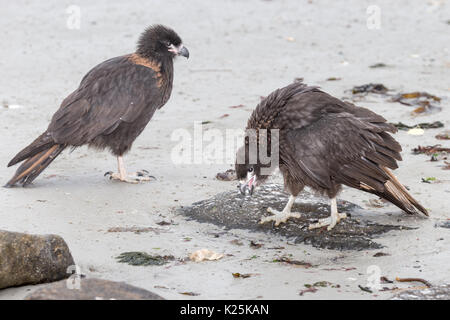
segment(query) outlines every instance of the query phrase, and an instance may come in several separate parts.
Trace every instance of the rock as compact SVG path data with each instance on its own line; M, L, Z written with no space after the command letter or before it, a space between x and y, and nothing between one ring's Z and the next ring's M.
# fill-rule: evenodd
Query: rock
M401 292L393 296L390 300L450 300L450 283L445 285L437 286L420 290L410 290Z
M71 277L71 279L60 281L49 285L32 293L25 297L25 300L165 300L162 297L149 291L121 282L117 282L106 280L92 278L86 279L79 279L79 287L77 288Z
M435 223L435 227L448 228L450 229L450 222L448 219L447 221L443 221L437 222Z
M306 243L321 248L345 250L381 249L381 245L371 240L373 236L392 230L410 229L404 226L384 225L357 220L350 217L343 220L329 232L320 229L308 230L308 225L320 218L329 217L329 203L324 199L304 191L300 194L292 209L293 212L297 211L302 213L302 218L291 219L275 228L270 222L262 225L258 223L261 218L268 215L266 208L270 207L281 211L286 204L289 196L285 193L280 185L268 184L260 187L250 196L244 196L236 191L228 191L217 195L210 199L194 203L190 206L177 209L182 214L197 221L211 223L230 229L235 228L276 234L291 238L297 243ZM338 208L340 212L344 212L348 215L363 209L352 203L344 201L339 201Z
M60 236L54 235L34 235L0 230L0 289L8 287L57 281L69 277L68 267L75 264L68 247L64 240Z

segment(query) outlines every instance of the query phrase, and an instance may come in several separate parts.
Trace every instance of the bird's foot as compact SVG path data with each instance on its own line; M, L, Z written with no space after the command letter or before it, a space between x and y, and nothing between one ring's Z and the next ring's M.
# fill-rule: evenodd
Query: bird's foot
M280 225L282 223L286 223L289 218L300 218L301 214L297 212L292 212L285 210L281 211L281 212L276 210L269 207L267 211L273 214L273 216L264 217L260 220L259 224L263 224L272 221L274 221L276 226Z
M334 228L335 225L342 219L346 218L348 216L344 213L339 213L336 215L332 215L329 217L321 219L319 219L318 223L310 224L308 228L310 230L327 226L327 230L329 231Z
M114 173L110 171L105 173L104 177L105 176L109 177L110 180L115 180L128 183L137 184L141 182L145 182L155 180L157 179L153 176L149 175L149 172L146 170L141 170L132 175L121 176L120 173Z

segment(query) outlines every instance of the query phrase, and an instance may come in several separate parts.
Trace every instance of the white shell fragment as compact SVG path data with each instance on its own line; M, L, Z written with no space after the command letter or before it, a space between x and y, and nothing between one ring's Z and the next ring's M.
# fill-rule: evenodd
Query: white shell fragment
M411 135L423 135L424 133L424 129L420 128L413 128L409 130L408 131L407 133Z
M210 261L217 260L221 259L224 255L223 254L219 254L210 250L206 249L203 249L196 251L189 256L190 260L194 261L195 262L199 262L207 260Z

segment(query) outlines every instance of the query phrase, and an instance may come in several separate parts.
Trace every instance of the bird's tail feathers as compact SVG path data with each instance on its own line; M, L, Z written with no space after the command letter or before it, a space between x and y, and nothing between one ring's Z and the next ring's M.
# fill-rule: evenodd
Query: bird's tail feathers
M55 144L51 136L48 132L45 132L42 134L29 145L18 153L7 165L9 167L14 165L20 162L33 156L42 151L47 149Z
M388 168L383 168L383 171L389 176L389 180L384 184L385 192L372 192L379 196L388 200L409 214L416 214L420 211L427 216L429 215L428 211L421 205L420 205L418 201L413 198L407 190L400 182L395 176Z
M60 144L54 144L46 147L45 149L41 146L33 151L29 151L30 157L19 167L14 175L8 182L4 187L11 187L18 183L22 184L22 186L25 186L32 182L66 147L66 145ZM25 150L30 147L27 147Z

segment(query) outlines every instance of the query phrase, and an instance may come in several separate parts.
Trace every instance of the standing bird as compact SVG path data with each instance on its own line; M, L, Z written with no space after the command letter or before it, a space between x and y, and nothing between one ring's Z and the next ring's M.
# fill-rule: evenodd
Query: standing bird
M148 123L156 110L161 108L168 100L171 94L173 82L173 59L179 55L189 58L189 53L179 36L171 29L161 25L154 25L146 29L140 36L136 52L107 60L96 66L85 75L78 88L63 101L59 109L54 115L46 131L27 147L21 151L8 163L8 167L25 160L5 187L10 187L18 183L24 186L29 184L67 147L75 148L84 145L100 149L108 148L118 159L118 173L108 173L112 179L133 183L151 180L145 172L138 172L133 176L127 176L122 157L131 148L132 144Z
M263 151L270 155L271 144L276 143L271 137L270 129L279 129L278 150L279 154L278 165L284 179L285 188L291 195L287 204L282 212L269 208L273 216L263 218L260 223L275 221L276 226L292 217L300 218L300 213L290 212L295 199L306 185L329 197L331 203L330 218L320 219L318 223L310 225L309 229L325 227L330 230L342 219L346 217L346 213L338 213L337 208L336 195L344 185L374 194L389 201L409 214L417 214L418 210L428 216L427 210L416 201L389 170L398 168L396 160L401 160L401 146L389 133L394 133L398 130L381 116L367 109L340 100L314 87L298 82L273 92L258 105L248 120L247 129L254 129L259 140L263 140L261 129L267 129L267 143ZM269 177L270 173L262 171L271 165L261 163L259 148L255 163L250 163L248 154L251 147L247 137L244 146L238 150L235 168L238 179L243 180L239 186L242 193L253 192L254 187L261 184Z

